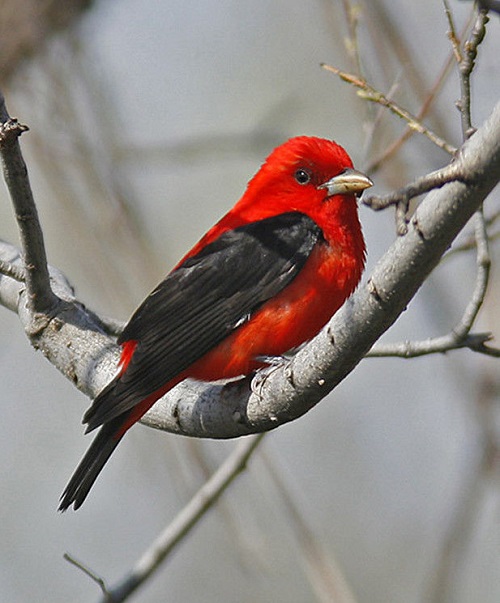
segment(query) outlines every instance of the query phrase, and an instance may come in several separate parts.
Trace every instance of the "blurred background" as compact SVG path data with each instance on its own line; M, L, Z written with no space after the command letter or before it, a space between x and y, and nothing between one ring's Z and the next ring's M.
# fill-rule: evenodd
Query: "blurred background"
M454 104L460 93L455 66L445 70L451 51L443 5L438 1L338 0L215 1L77 0L66 1L3 0L0 16L0 83L11 114L31 128L21 139L45 235L49 261L67 274L81 300L92 309L123 320L197 239L235 202L272 147L298 133L330 137L346 147L358 169L369 169L405 129L401 121L356 97L354 90L320 67L322 61L363 75L416 114L437 85L426 123L457 147L461 141L460 120ZM334 601L325 584L344 581L345 599L362 603L415 602L495 602L500 600L500 556L498 360L462 351L410 360L366 359L335 391L305 417L268 435L247 469L161 569L135 596L135 601L276 602ZM89 402L30 346L15 315L0 308L0 398L3 416L0 426L0 601L96 601L100 594L95 584L61 557L66 550L113 584L121 577L232 449L236 442L195 441L137 426L129 433L80 511L57 514L58 497L91 439L83 436L81 417ZM461 317L476 279L473 249L445 260L383 341L420 339L447 333ZM380 194L447 163L449 157L426 140L414 137L371 174ZM499 17L493 13L473 77L472 121L480 126L500 96ZM393 214L360 209L368 250L367 275L395 237ZM476 331L493 331L498 337L499 247L492 244L492 280ZM18 235L6 189L0 188L0 237L17 245ZM472 3L449 0L459 33L471 21ZM488 200L487 215L499 210L498 192Z

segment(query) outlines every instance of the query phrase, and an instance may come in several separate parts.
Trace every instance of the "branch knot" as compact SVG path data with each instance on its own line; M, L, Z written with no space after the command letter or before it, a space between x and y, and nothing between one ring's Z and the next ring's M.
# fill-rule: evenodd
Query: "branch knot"
M17 118L10 118L5 122L0 124L0 149L4 149L12 146L23 133L29 130L29 127L18 122Z

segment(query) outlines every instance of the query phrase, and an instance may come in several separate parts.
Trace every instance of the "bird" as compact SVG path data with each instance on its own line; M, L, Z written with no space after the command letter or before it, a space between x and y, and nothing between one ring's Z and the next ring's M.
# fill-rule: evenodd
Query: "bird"
M59 510L79 509L105 464L129 428L137 422L157 400L186 378L209 382L246 376L266 366L266 359L279 357L313 338L353 292L360 280L365 263L366 249L358 214L357 199L373 183L366 175L355 169L347 152L333 140L309 136L295 136L274 149L250 181L240 200L193 247L138 307L118 337L121 353L117 374L97 396L83 417L87 433L100 428L61 496Z

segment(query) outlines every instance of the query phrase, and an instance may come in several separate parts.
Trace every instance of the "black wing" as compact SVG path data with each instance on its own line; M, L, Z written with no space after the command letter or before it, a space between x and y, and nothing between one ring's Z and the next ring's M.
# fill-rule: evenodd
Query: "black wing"
M148 296L132 317L119 338L119 344L133 339L139 341L131 361L125 372L100 393L85 416L89 431L125 412L159 389L209 351L248 319L256 310L290 283L301 270L315 245L322 240L321 230L309 217L298 212L288 212L228 231L178 267Z

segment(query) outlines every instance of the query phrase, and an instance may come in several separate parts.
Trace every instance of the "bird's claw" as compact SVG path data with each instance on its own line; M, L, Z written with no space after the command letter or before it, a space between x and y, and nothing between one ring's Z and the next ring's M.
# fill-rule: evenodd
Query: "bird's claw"
M255 375L251 382L251 390L258 398L262 399L262 389L269 376L289 362L289 358L285 356L271 356L264 355L256 357L256 360L265 364L266 366L259 370Z

